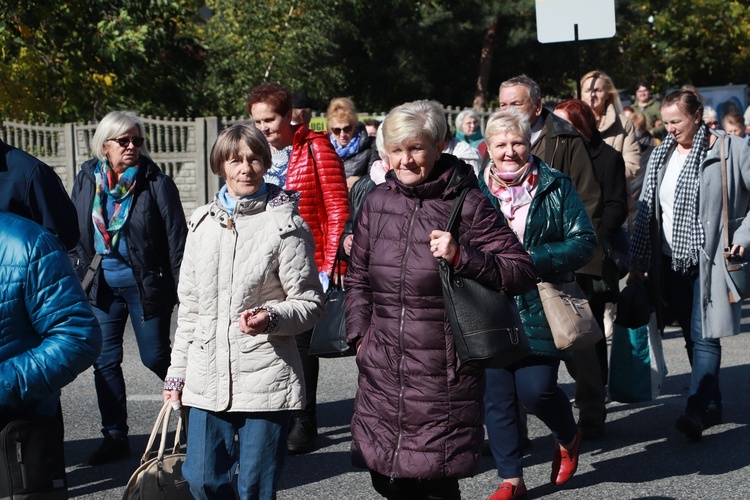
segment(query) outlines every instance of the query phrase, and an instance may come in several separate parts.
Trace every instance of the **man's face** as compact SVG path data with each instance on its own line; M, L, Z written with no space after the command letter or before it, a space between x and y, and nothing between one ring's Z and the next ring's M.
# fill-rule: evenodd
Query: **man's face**
M501 87L499 93L499 109L506 110L510 107L516 108L528 117L530 125L533 126L537 121L542 112L541 99L536 102L532 101L529 94L529 90L525 86L519 85L508 87Z
M636 91L636 97L638 102L641 103L647 103L649 100L650 96L650 92L648 88L644 86L640 86Z

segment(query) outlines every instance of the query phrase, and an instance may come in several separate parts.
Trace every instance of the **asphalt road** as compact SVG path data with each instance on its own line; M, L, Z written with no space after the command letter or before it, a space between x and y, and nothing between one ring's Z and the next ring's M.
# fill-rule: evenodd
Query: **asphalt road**
M645 499L750 499L750 364L750 335L740 335L723 340L721 383L724 405L724 424L706 431L701 442L690 443L674 427L674 421L683 412L689 381L689 369L680 332L670 328L665 335L664 346L669 372L661 396L654 402L638 404L609 403L606 435L602 440L583 443L580 466L576 476L561 488L548 484L553 441L546 427L533 416L528 420L533 447L524 459L524 472L530 498ZM71 498L92 499L119 499L130 475L136 468L160 405L161 382L141 365L132 331L126 331L125 373L128 392L130 436L133 455L116 463L95 467L86 466L86 458L98 445L101 437L92 370L88 370L63 391L63 408L66 425L66 455ZM319 448L311 454L287 457L279 499L379 499L371 486L367 472L351 467L348 451L350 444L349 425L356 386L357 370L352 358L321 361L318 413L320 427ZM478 476L460 481L464 499L486 499L500 485L492 458L485 457ZM565 391L572 395L571 381L562 367L559 379ZM750 331L750 317L743 321L743 331ZM750 316L750 305L744 312Z

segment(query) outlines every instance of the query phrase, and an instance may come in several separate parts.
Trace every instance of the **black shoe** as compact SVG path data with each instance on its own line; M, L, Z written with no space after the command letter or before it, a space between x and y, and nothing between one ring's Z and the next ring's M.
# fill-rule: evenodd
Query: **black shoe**
M131 451L128 438L123 436L112 435L104 431L104 440L97 450L89 457L88 462L91 465L102 465L130 455Z
M700 440L702 436L703 426L700 418L687 413L685 413L678 418L675 424L676 428L691 440L696 441Z
M317 426L313 420L306 416L293 416L290 425L290 429L288 434L287 447L288 452L294 454L302 454L307 453L313 450L315 446L315 440L317 436Z
M723 424L723 415L722 410L714 408L708 408L702 416L701 421L704 430L708 429L711 427Z

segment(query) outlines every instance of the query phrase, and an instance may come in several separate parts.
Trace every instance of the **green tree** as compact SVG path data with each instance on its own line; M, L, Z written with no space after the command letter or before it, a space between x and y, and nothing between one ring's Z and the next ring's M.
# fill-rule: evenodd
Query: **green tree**
M200 96L193 90L200 85L200 68L203 63L203 53L192 37L199 4L193 0L124 0L116 4L102 0L80 0L60 1L42 0L13 3L3 0L0 4L0 62L5 70L0 73L0 117L42 121L72 121L84 119L97 119L113 108L131 108L145 114L186 116L197 113Z

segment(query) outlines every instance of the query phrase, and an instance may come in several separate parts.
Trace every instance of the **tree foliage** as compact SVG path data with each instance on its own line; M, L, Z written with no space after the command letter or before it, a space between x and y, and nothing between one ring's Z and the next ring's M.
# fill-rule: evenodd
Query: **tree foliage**
M452 105L470 106L476 94L482 53L492 58L482 73L482 82L487 81L487 101L492 107L500 81L524 72L539 82L546 95L571 96L579 73L596 68L608 72L620 88L631 89L637 80L650 80L657 91L687 83L702 86L750 82L750 6L743 0L617 0L617 35L611 39L579 42L580 57L573 43L541 44L536 39L535 0L250 0L204 0L213 15L198 17L203 0L29 0L22 2L0 0L0 117L42 121L72 121L97 118L114 108L131 108L145 114L180 116L243 114L246 91L265 80L278 81L294 89L304 88L323 110L332 96L351 96L362 111L382 111L407 100L430 98Z

